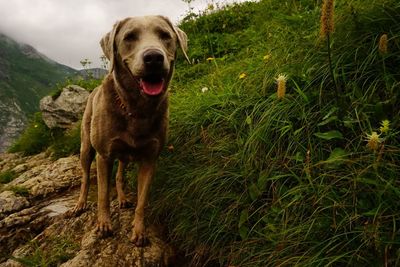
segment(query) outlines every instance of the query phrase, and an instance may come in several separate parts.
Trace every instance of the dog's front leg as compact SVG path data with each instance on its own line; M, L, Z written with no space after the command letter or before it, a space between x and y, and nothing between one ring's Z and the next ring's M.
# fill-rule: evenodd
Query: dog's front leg
M97 162L97 168L98 190L98 214L97 231L101 234L99 235L105 236L111 233L112 229L110 215L109 187L109 181L111 173L112 167L112 160L108 158L98 155L96 160Z
M131 240L138 246L143 246L147 244L147 240L144 222L144 209L147 201L148 193L150 185L155 168L155 162L143 162L139 164L139 171L137 181L138 179L138 195L137 206L135 210L135 217L133 223L133 231Z

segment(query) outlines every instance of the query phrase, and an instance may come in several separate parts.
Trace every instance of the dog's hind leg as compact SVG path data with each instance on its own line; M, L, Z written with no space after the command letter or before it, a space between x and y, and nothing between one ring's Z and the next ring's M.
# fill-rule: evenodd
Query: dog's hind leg
M127 208L132 206L132 203L127 200L129 199L127 199L123 189L124 187L124 179L123 174L124 176L124 170L126 166L126 162L119 160L118 169L116 177L116 185L118 200L120 209L121 208Z

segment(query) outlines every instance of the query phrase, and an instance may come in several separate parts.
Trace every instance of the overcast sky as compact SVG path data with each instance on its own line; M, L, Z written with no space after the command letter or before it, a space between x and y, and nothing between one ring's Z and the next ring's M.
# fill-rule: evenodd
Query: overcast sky
M112 26L116 21L129 16L160 14L168 16L173 22L178 22L188 10L188 4L180 0L0 0L0 31L20 42L29 44L50 58L58 62L78 69L82 68L80 60L87 58L93 62L92 67L100 66L99 58L102 54L99 42L103 34L111 30ZM194 0L190 5L197 10L202 10L211 2L241 2L245 0Z

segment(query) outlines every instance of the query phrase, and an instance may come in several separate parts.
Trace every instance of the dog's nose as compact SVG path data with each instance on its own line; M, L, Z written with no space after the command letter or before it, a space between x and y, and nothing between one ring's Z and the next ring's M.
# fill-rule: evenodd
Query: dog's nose
M148 67L158 67L162 66L164 61L164 57L163 54L156 50L147 50L143 55L143 60L144 64Z

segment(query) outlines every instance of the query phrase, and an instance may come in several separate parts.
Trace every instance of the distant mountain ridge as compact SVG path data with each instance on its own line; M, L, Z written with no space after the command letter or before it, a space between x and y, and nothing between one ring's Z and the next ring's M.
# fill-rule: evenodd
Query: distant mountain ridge
M39 52L33 47L27 44L23 44L16 41L4 34L0 33L0 152L6 148L25 126L28 115L38 110L39 104L39 100L53 90L56 84L63 81L68 77L75 76L78 71L74 69L56 62Z

